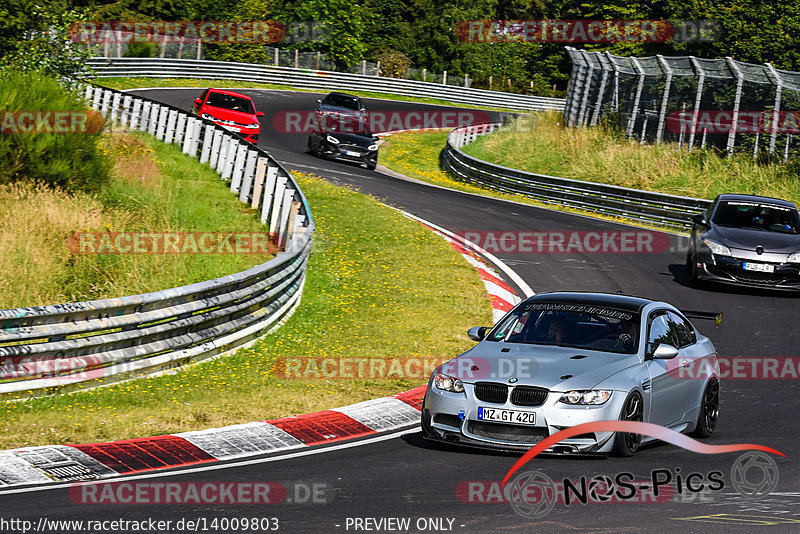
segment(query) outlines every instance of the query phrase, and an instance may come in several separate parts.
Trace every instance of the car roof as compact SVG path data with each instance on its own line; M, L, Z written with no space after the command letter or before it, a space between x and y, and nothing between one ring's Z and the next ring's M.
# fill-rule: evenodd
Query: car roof
M222 89L209 88L209 92L212 92L234 96L242 97L247 99L252 100L248 95Z
M782 206L797 209L794 203L786 200L757 195L737 194L721 194L716 198L721 201L741 201L760 202L776 204Z
M631 312L640 312L646 305L656 302L652 300L640 297L626 295L606 293L588 292L551 292L549 293L539 293L525 300L526 303L543 302L551 303L578 304L605 307Z

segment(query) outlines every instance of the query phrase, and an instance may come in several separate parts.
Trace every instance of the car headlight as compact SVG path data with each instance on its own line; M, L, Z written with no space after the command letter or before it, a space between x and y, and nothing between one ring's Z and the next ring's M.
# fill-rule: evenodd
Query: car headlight
M459 393L464 392L464 387L461 380L438 372L433 382L439 390Z
M722 244L707 238L702 240L710 250L715 254L725 256L732 256L730 249L726 246Z
M787 258L787 262L794 263L800 263L800 251L799 251L792 254Z
M371 144L368 148L369 151L377 151L378 149L378 148L377 144Z
M331 135L327 135L326 138L328 142L335 144L339 144L340 142L338 139Z
M256 122L255 123L249 124L245 126L245 128L252 129L257 129L260 127L260 123Z
M573 390L561 395L560 402L573 405L601 405L608 401L612 394L612 390L582 390L584 391Z

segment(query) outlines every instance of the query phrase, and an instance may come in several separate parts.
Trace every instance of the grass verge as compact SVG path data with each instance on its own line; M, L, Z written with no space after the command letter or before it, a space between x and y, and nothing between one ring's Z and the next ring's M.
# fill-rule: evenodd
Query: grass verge
M143 134L115 132L105 135L100 148L114 163L110 179L97 194L66 192L23 182L0 187L0 251L0 309L88 300L149 292L228 275L267 261L271 256L262 254L75 254L67 247L67 237L76 232L260 232L266 231L255 215L235 198L213 170L183 155L178 147L165 144Z
M314 93L326 93L325 89L313 89L301 88L285 85L218 79L200 79L132 77L128 78L118 77L99 77L92 80L93 82L106 87L119 90L152 87L192 87L205 88L209 87L233 89L237 88L287 90ZM433 98L408 96L376 92L356 91L344 87L340 90L345 90L350 94L362 97L389 100L402 100L416 103L449 106L459 108L514 112L519 112L519 110L512 108L477 106Z
M797 174L798 166L790 164L759 164L746 155L723 156L711 150L678 151L676 143L640 145L637 141L627 139L602 126L576 129L562 127L560 113L538 113L522 117L509 127L481 137L463 149L465 153L477 158L516 169L573 179L606 183L625 187L699 198L712 199L722 193L737 193L756 194L800 201L800 181Z
M192 430L310 412L391 394L425 383L420 379L350 380L287 380L275 375L272 364L284 357L376 358L405 357L448 359L474 344L465 337L468 326L492 323L489 301L477 272L441 238L369 197L310 176L295 173L311 205L318 226L301 306L282 328L235 355L181 369L176 373L68 395L6 403L0 406L0 448L61 443L92 442Z

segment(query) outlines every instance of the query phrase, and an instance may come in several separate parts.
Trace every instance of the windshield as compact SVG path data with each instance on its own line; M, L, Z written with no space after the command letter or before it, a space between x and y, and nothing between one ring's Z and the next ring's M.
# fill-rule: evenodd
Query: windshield
M243 97L213 92L209 94L206 104L210 106L246 113L253 114L255 113L253 106L252 101L247 98Z
M554 303L531 303L517 308L492 330L486 339L490 341L499 341L540 345L551 345L620 353L635 353L638 347L639 314L590 305Z
M337 94L330 94L323 100L323 104L355 110L360 110L359 106L358 99L354 97L345 95Z
M717 209L712 222L717 225L722 226L792 234L797 234L800 227L797 211L791 208L767 203L740 201L721 202Z

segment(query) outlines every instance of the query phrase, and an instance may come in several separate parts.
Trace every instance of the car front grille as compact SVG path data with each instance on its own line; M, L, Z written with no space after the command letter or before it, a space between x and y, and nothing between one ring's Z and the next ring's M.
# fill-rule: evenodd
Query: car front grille
M497 440L522 443L537 443L546 438L549 434L546 427L539 427L512 425L474 421L468 421L467 430L471 435Z
M508 387L504 384L489 382L477 382L474 387L475 397L480 400L485 402L502 404L506 402L508 395Z
M545 402L549 394L549 390L543 388L524 386L517 386L512 390L511 397L512 404L519 406L533 407L540 406Z
M724 266L707 266L708 270L713 274L727 278L749 283L768 284L772 285L779 284L786 281L791 283L783 273L768 273L753 271L746 271L739 268Z
M339 144L338 146L339 150L343 152L346 150L352 152L358 153L359 155L363 155L366 151L365 149L357 145L347 144Z

